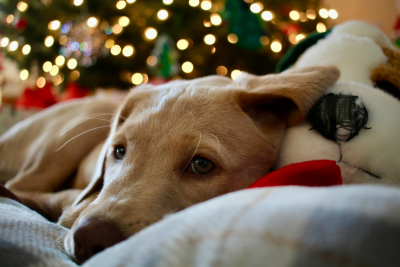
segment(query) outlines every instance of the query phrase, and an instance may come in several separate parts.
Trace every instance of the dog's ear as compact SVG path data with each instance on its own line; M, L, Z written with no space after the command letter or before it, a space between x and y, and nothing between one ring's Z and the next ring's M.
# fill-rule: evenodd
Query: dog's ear
M303 121L314 104L323 94L325 90L336 82L340 75L339 70L333 66L316 66L314 67L296 68L277 74L273 74L262 76L257 76L246 73L242 73L235 81L247 88L237 95L237 101L239 105L257 124L266 119L264 115L273 113L279 118L285 120L288 127L299 124Z

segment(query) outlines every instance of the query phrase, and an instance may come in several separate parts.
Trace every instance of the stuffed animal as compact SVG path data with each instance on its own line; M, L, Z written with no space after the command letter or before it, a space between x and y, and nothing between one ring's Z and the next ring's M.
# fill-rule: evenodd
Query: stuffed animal
M303 124L289 129L283 140L277 163L273 166L275 170L296 162L325 159L334 160L340 167L344 184L363 183L400 184L400 54L393 46L388 38L377 27L358 21L350 21L334 27L329 33L322 34L322 38L314 36L295 47L288 57L284 58L280 64L281 71L288 67L293 62L292 68L316 65L335 65L340 69L341 76L336 84L327 90L325 94L310 112L309 117ZM296 59L299 49L305 51ZM315 43L307 48L307 43Z

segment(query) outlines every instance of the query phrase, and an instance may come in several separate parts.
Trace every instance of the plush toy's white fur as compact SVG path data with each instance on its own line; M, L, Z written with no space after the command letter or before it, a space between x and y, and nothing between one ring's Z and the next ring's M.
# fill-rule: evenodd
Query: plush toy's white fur
M389 40L378 28L358 21L354 21L345 23L334 28L331 34L308 49L296 63L294 67L300 67L314 65L336 65L342 73L339 80L334 86L327 90L326 94L332 93L358 96L358 101L362 102L368 111L368 121L365 127L372 129L361 129L358 135L347 142L336 143L327 139L314 130L309 130L313 126L307 121L301 125L289 129L283 141L278 160L274 168L277 169L292 163L318 159L329 159L337 161L341 169L344 183L371 183L400 184L400 141L399 137L400 129L400 101L387 94L381 90L373 87L373 82L370 77L372 70L381 64L388 61L380 46L392 48Z

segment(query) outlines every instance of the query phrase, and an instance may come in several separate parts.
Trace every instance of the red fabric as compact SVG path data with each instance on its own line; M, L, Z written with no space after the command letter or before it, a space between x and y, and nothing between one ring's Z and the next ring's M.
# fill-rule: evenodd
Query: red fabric
M45 86L42 88L37 88L36 86L36 89L26 88L20 98L17 100L16 105L19 108L39 108L41 109L46 108L58 102L57 101L55 97L55 96L52 91L52 88L50 83L46 82Z
M84 97L89 95L89 89L85 87L80 86L75 82L70 82L66 87L66 91L64 95L62 96L62 100L66 100L71 99Z
M289 185L310 186L324 186L341 185L342 183L340 168L335 161L329 160L316 160L291 164L268 174L262 177L249 186L249 188Z

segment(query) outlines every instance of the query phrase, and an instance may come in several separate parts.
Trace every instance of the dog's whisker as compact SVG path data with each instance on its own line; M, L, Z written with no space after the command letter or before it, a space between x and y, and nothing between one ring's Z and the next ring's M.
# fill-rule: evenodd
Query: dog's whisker
M201 142L202 135L201 132L199 131L195 131L200 133L200 135L199 140L196 148L190 159L183 169L182 170L179 175L177 180L178 182L180 178L183 172L184 172L191 162L197 151Z
M62 136L69 131L78 125L88 120L93 119L100 116L107 115L115 115L112 113L96 113L87 116L78 122L76 123L61 134L60 136ZM103 119L97 119L100 120L105 120ZM111 119L110 121L107 122L111 122ZM121 117L123 117L122 115Z
M91 129L86 131L82 133L77 135L74 137L70 139L66 142L59 148L54 152L58 152L60 150L67 144L76 138L86 133L97 129L104 128L110 128L110 126L106 125L108 126L102 126Z

